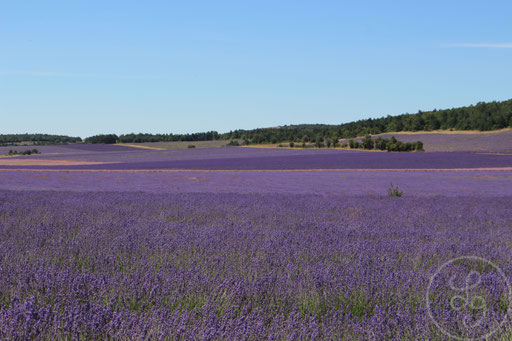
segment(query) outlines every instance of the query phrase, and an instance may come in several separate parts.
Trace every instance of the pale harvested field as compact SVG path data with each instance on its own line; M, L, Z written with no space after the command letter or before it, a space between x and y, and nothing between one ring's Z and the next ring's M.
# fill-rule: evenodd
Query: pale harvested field
M71 166L90 165L105 164L116 163L114 162L99 162L91 161L69 160L60 160L38 159L24 159L12 157L5 157L0 159L0 166Z
M226 140L217 140L213 141L188 141L166 142L157 142L135 143L117 144L121 146L126 146L138 148L149 149L154 149L158 150L163 149L187 149L189 145L193 145L197 148L203 148L222 147L227 145L230 142Z

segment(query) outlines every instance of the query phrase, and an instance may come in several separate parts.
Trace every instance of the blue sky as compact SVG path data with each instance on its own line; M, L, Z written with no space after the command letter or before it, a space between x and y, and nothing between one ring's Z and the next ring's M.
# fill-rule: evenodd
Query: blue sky
M508 1L242 1L77 1L21 1L0 0L0 133L44 132L85 137L98 133L161 132L181 133L214 130L224 132L239 128L245 129L300 123L341 123L364 118L467 105L482 101L512 99L512 2Z

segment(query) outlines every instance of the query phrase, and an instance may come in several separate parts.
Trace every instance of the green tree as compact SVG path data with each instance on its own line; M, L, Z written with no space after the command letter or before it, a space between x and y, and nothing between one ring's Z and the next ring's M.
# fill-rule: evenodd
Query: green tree
M381 150L386 150L388 140L386 140L379 136L375 141L375 148Z
M338 146L339 142L338 136L332 136L331 139L331 143L334 148L336 148Z
M363 145L364 149L373 149L374 147L374 142L370 135L366 135L363 141Z

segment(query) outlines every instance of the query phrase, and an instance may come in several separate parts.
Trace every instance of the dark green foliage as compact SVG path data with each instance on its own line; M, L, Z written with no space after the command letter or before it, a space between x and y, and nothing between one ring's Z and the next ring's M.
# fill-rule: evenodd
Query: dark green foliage
M348 144L351 149L357 149L362 147L361 143L358 141L350 139Z
M393 197L400 197L403 195L403 191L400 190L398 186L393 186L393 185L391 182L390 185L388 189L388 196Z
M100 134L102 135L97 135L89 137L85 139L85 143L92 144L113 144L117 143L119 139L117 135L113 134L105 134L107 135Z
M315 147L320 148L324 147L323 138L321 136L317 136L315 140Z
M9 151L8 155L12 156L19 155L28 155L37 154L41 154L37 149L33 149L31 150L27 150L18 152L17 150L9 150Z
M331 142L333 147L337 147L339 143L339 140L337 136L333 136L332 138L331 136Z
M387 148L387 140L386 140L379 136L375 141L375 148L381 150L386 150Z
M0 146L16 145L23 142L30 142L36 145L49 145L56 144L79 143L83 140L79 137L73 137L61 135L37 134L7 134L5 135L0 135Z
M226 145L229 146L240 146L240 143L236 140L232 140Z
M194 145L188 145L189 150L190 149L195 148L197 147Z
M189 141L206 141L217 140L222 139L218 132L214 131L210 131L208 132L204 132L189 134L149 134L143 133L133 134L135 133L120 135L118 139L120 143L132 143L155 142L166 142Z
M293 148L295 145L293 141L290 141L289 146L289 147Z
M396 139L394 136L390 139L384 139L381 137L376 138L374 141L370 135L366 135L362 142L362 143L355 140L351 139L348 144L352 149L363 148L369 150L377 149L378 150L386 150L389 152L405 152L420 151L424 151L423 147L423 143L419 141L413 143L409 142L405 143Z
M277 143L300 140L304 142L316 141L317 137L328 138L334 136L341 138L353 138L358 136L373 135L388 132L411 131L428 131L440 129L445 130L478 130L482 131L502 129L512 125L512 100L486 103L482 102L475 105L465 107L442 110L435 110L428 112L419 112L415 114L404 114L397 116L390 116L374 119L368 119L337 125L312 124L284 126L276 128L263 128L251 130L237 130L221 135L226 139L248 139L253 143ZM376 149L385 150L381 146Z
M366 135L363 141L363 145L364 149L374 149L374 142L370 135Z

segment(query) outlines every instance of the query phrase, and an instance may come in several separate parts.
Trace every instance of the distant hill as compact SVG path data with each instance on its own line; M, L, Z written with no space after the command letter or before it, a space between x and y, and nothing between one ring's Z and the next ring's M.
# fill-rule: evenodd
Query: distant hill
M119 135L112 134L91 136L85 139L85 143L120 143L171 142L185 141L189 142L204 141L229 140L241 141L245 144L272 144L291 141L296 142L308 142L329 141L395 132L410 132L446 130L469 131L467 130L488 131L498 130L512 126L512 99L507 101L480 102L475 105L457 108L419 112L415 114L404 114L396 116L388 116L375 119L366 119L337 125L317 124L303 124L245 130L237 130L222 134L215 131L202 132L190 134L160 134L134 133ZM39 134L11 134L7 135L0 135L0 146L7 146L21 144L32 144L36 145L53 144L82 143L82 138L61 135Z
M315 141L319 139L350 138L367 135L374 135L388 132L448 130L457 130L461 131L468 130L489 131L502 129L512 126L512 100L498 102L481 102L474 105L458 108L420 112L413 114L404 114L396 116L390 116L374 119L366 119L338 125L306 124L248 130L235 130L221 136L226 139L237 139L246 140L246 143L276 143L289 141L302 142Z
M450 130L456 130L463 131L468 130L489 131L502 129L512 126L512 100L498 102L482 102L470 106L425 112L420 111L415 114L404 114L396 116L390 116L374 119L366 119L338 125L312 124L288 125L284 126L246 130L237 130L222 134L215 131L191 134L145 134L105 135L101 135L90 137L84 140L88 143L113 143L117 142L128 143L192 141L203 141L228 140L243 141L243 144L272 144L291 141L296 142L307 142L330 141L367 135L374 135L388 132Z

